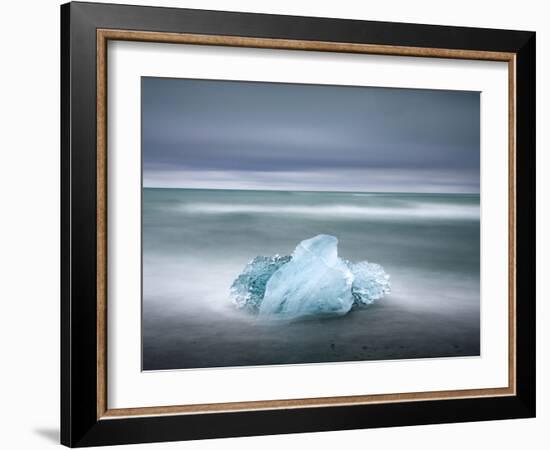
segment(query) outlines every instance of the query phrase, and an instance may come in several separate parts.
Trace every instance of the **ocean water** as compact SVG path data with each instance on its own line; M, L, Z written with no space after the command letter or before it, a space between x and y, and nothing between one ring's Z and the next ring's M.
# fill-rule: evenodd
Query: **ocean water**
M142 202L143 300L142 310L143 370L158 370L250 365L320 363L349 361L471 356L480 355L480 288L479 273L480 251L480 207L478 194L419 194L299 192L176 189L144 188ZM381 264L391 278L392 292L374 305L339 318L269 324L233 307L229 299L229 289L234 279L251 259L259 255L289 255L300 241L322 233L334 235L339 239L339 256L354 262L364 260Z

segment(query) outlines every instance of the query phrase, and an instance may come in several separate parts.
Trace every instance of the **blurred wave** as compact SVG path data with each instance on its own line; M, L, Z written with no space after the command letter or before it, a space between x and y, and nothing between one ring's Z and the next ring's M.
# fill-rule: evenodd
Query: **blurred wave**
M433 204L417 202L410 202L409 206L397 207L362 206L350 204L335 204L327 206L311 205L263 205L242 203L238 204L206 203L192 203L176 206L179 211L196 214L267 214L278 215L285 214L330 217L340 216L353 217L361 217L375 219L396 219L405 220L413 218L436 219L479 220L480 213L479 206L444 204Z

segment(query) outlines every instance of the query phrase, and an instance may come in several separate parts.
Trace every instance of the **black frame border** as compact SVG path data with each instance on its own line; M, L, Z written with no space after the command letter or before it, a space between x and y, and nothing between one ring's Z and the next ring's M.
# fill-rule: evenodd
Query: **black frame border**
M73 447L306 432L534 417L535 413L535 152L535 33L531 32L259 14L74 2L61 5L61 444ZM105 419L97 419L97 301L96 150L96 29L109 29L168 32L416 47L506 52L516 53L516 396L511 396L285 409Z

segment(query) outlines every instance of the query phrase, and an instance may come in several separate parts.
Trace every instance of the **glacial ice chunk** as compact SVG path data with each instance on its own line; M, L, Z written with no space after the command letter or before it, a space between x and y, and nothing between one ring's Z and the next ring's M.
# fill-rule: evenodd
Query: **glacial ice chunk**
M257 312L264 297L267 282L276 271L283 265L290 261L291 257L275 255L271 257L262 256L258 256L248 263L244 270L234 281L230 289L230 294L233 302L238 309L245 309L251 312Z
M390 287L389 276L379 264L371 263L364 261L355 264L347 262L354 277L351 290L354 300L354 305L359 306L370 305L375 301L380 299L386 294L390 292Z
M234 281L230 289L230 296L236 307L269 318L295 319L316 316L339 316L348 313L351 309L368 305L381 298L390 291L389 276L380 265L365 261L354 263L341 259L337 253L338 238L328 235L319 235L299 243L291 256L258 256L248 263L244 270Z
M333 315L342 315L347 313L353 305L353 297L351 291L353 275L346 263L337 256L337 238L327 235L319 235L313 238L301 242L296 248L292 255L292 259L276 271L267 282L264 298L259 309L259 316L277 316L283 318L294 318L308 316Z

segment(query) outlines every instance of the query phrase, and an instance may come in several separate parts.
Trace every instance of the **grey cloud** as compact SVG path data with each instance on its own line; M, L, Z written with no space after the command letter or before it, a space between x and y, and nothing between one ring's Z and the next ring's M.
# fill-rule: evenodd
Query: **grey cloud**
M475 92L377 88L152 78L142 78L142 146L145 183L158 183L161 178L175 186L187 187L189 178L178 179L175 174L198 172L205 182L211 173L238 173L239 177L225 176L222 184L228 188L251 185L255 188L277 188L277 178L286 180L278 184L280 189L328 190L350 190L349 173L377 173L377 181L354 179L354 190L366 190L407 191L422 189L445 192L451 189L470 192L479 190L479 93ZM311 181L319 173L325 174L326 185L319 189L319 180ZM395 173L408 175L396 178ZM209 179L212 184L220 183L214 179ZM437 172L447 176L438 178Z

